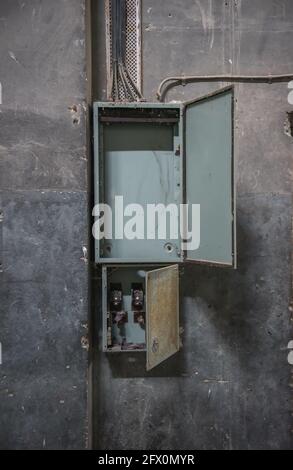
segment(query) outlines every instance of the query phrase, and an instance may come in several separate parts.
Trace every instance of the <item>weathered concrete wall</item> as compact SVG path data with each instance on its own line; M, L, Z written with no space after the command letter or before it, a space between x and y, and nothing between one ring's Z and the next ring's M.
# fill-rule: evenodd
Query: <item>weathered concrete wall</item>
M237 271L187 266L181 283L182 295L181 322L184 328L183 347L180 353L149 373L145 373L145 357L128 355L108 359L103 353L96 357L95 414L95 445L100 448L181 449L287 449L292 447L292 390L290 386L290 368L287 361L287 345L292 336L290 324L291 218L292 139L284 134L285 113L293 109L287 102L287 85L238 84L236 88L236 130L238 246L239 267ZM289 0L165 0L161 1L143 0L143 69L144 95L150 101L155 100L155 92L160 80L169 75L229 73L260 74L293 72L293 3ZM92 20L97 32L94 43L96 98L105 99L105 57L102 6ZM173 89L167 99L186 100L218 87L213 85L192 85ZM97 321L96 336L99 344L99 325Z
M82 248L87 243L86 142L83 104L85 97L84 2L76 0L24 1L0 2L1 54L0 82L3 88L3 103L0 107L1 201L3 216L0 233L2 243L0 340L2 344L2 364L0 368L0 448L81 448L85 446L86 422L86 352L80 348L87 315L87 271ZM284 134L283 123L292 106L288 105L286 85L236 85L236 135L239 267L237 271L186 266L181 288L182 294L181 323L184 328L183 347L180 353L150 373L145 373L145 357L128 355L109 359L98 352L95 360L94 414L95 446L102 448L203 448L289 448L292 444L292 396L286 346L292 337L289 313L291 257L291 173L292 139ZM143 37L144 95L153 101L158 82L168 74L194 73L280 73L293 71L292 37L293 5L289 0L184 0L143 0ZM93 0L98 9L93 17L95 37L93 46L95 98L105 99L105 60L103 2ZM172 90L167 99L187 99L217 87L193 85ZM97 312L95 335L97 350L99 346L99 316ZM98 275L93 278L94 291L98 294Z
M1 257L1 295L0 340L2 344L2 363L0 367L0 448L34 449L39 448L84 448L86 444L86 397L87 355L81 346L81 337L86 333L85 324L87 320L87 268L82 247L87 245L86 137L84 104L85 96L85 44L84 1L76 0L24 1L11 0L0 2L0 81L2 85L2 103L0 107L0 151L1 163L0 184L1 210L3 214Z

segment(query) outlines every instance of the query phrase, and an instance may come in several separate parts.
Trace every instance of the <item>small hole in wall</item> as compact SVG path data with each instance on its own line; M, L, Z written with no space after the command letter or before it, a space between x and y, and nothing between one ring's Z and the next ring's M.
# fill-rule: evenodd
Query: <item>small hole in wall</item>
M293 135L293 112L288 112L287 114L290 127L290 133L292 137Z
M68 107L69 110L73 112L77 112L78 110L77 105L74 104L74 105Z
M289 136L292 137L293 137L293 111L291 112L287 112L287 117L284 124L284 133Z

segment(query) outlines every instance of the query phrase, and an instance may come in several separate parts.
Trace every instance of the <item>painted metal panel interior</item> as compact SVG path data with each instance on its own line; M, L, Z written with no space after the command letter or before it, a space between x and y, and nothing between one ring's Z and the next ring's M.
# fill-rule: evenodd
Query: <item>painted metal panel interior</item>
M140 268L136 266L103 266L103 348L105 352L136 351L146 351L146 340L145 325L146 321L145 314L145 301L139 310L134 309L132 303L132 288L133 284L140 285L145 293L145 273L147 268ZM116 318L121 314L121 310L111 311L109 296L112 286L120 285L122 296L122 308L126 315L126 321L120 321Z
M115 196L122 196L124 209L127 205L138 204L143 208L142 218L144 230L143 239L122 237L102 240L96 247L96 261L118 262L178 262L181 256L180 247L180 234L178 230L177 238L170 238L170 217L166 217L167 237L158 238L158 223L157 220L152 240L146 233L153 227L147 222L147 205L174 204L178 207L181 201L181 160L176 151L179 144L179 113L177 109L175 119L164 118L164 113L169 111L158 108L159 117L151 118L143 118L142 112L148 112L142 104L139 117L121 117L122 108L116 107L114 111L118 112L118 117L109 117L109 121L100 123L98 132L95 124L96 140L99 139L100 145L96 148L99 155L99 169L96 173L96 204L99 195L101 201L109 205L112 209L112 229L116 228L115 223ZM134 214L130 212L125 219L126 224ZM122 209L117 216L123 218ZM115 119L119 119L119 115L122 121L117 123ZM133 224L133 231L138 228Z

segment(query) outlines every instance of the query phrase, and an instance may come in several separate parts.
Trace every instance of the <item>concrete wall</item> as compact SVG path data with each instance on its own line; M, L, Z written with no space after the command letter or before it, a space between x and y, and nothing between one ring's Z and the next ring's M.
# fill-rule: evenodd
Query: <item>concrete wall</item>
M87 308L87 269L83 247L87 247L87 220L86 133L84 103L86 91L85 68L85 40L84 1L76 0L24 1L11 0L0 2L0 81L2 85L2 103L0 107L0 193L3 221L0 225L2 233L0 287L1 291L0 340L2 344L2 363L0 367L0 449L84 448L86 444L86 399L87 355L81 344L81 337L86 334Z
M86 96L84 1L75 0L25 1L0 2L1 60L0 82L3 88L3 102L0 106L1 206L4 221L0 223L1 257L1 297L0 340L2 344L2 363L0 367L0 448L83 448L86 444L86 391L87 357L80 341L86 332L87 308L87 269L83 248L87 243L86 124L83 104ZM292 408L291 372L287 360L287 345L292 336L289 313L291 258L291 171L292 139L283 133L286 112L293 109L287 102L287 85L236 85L236 135L239 267L237 271L187 266L181 284L181 323L184 330L182 351L149 374L145 373L145 356L122 355L111 359L100 353L99 271L93 274L92 283L97 302L93 313L95 349L93 403L95 448L221 449L291 448ZM280 73L293 71L293 6L291 0L184 0L143 0L143 37L144 95L154 101L157 84L165 75L187 73ZM95 98L105 99L105 57L103 1L93 0L93 81ZM214 84L172 89L167 99L188 99L218 87Z
M239 265L237 271L193 266L186 266L181 282L181 323L184 330L182 351L149 373L145 373L145 357L126 354L113 358L97 352L94 395L95 401L95 443L98 448L181 449L289 449L292 445L292 390L290 386L290 367L287 361L287 345L292 336L289 310L291 279L291 216L292 138L284 134L285 113L293 109L287 102L288 93L287 84L236 84L236 141L238 253ZM160 80L169 75L226 73L261 74L293 72L293 3L289 0L161 0L143 0L143 71L144 95L150 101L155 100L155 92ZM96 99L105 99L105 59L103 6L93 2L97 8L93 15L94 41L94 94ZM186 100L225 84L190 85L173 89L166 99ZM100 314L97 307L96 346L98 350L100 341Z

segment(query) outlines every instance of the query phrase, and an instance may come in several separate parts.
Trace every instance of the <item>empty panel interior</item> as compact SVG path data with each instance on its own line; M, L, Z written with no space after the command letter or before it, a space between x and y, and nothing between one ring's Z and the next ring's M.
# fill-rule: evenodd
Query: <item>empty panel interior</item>
M158 239L158 226L156 221L155 228L148 226L147 211L147 204L179 205L181 200L181 162L179 152L179 110L175 108L167 109L146 109L104 108L100 113L100 178L102 178L100 196L101 202L107 203L112 209L112 239L103 239L100 244L100 255L102 259L122 261L139 261L172 262L177 261L180 256L180 247L179 236L175 239L170 239L169 216L166 217L167 224L165 237ZM139 204L143 209L143 213L138 222L143 230L142 237L138 239L135 234L131 240L124 235L122 240L121 231L119 240L114 234L116 229L114 212L122 217L122 210L115 207L115 199L118 195L123 197L123 208L131 204ZM123 228L126 228L126 224L137 212L130 212L124 218ZM130 231L138 233L138 226L135 222ZM148 228L153 230L153 239L148 238Z
M145 289L145 274L146 268L132 267L108 267L103 270L104 284L103 308L104 322L104 349L109 352L128 351L146 351L146 312ZM118 295L121 289L122 296Z

